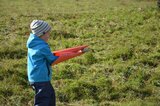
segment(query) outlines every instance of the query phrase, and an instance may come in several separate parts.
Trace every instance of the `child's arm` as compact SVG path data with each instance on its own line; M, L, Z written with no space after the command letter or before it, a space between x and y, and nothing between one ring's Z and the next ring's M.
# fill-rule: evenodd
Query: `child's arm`
M43 54L45 58L49 63L50 65L59 58L58 57L58 56L53 55L53 54L50 49L49 46L41 49L41 53Z

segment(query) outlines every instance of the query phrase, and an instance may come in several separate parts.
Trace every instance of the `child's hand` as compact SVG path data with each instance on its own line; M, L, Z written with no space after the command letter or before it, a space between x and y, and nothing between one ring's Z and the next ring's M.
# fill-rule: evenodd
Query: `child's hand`
M84 53L89 51L91 49L87 48L85 48L81 51Z

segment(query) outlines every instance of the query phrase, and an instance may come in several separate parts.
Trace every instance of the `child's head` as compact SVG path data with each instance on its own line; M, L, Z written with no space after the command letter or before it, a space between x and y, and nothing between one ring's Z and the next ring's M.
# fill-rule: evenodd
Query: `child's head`
M30 25L31 30L33 34L39 37L47 42L50 35L51 26L46 22L41 20L33 20L31 24Z

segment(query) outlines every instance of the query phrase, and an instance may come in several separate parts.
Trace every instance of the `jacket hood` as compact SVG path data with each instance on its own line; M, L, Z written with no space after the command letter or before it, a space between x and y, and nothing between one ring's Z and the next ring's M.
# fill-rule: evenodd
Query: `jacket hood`
M28 39L27 44L27 48L38 48L36 47L40 48L47 44L46 42L37 36L31 33Z

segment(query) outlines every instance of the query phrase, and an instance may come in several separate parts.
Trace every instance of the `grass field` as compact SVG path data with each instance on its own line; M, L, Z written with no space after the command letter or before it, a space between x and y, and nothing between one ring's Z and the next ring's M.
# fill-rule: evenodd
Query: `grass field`
M52 83L56 91L57 103L58 106L160 106L160 12L156 6L156 0L40 0L0 0L0 106L32 106L33 104L34 93L28 84L27 75L27 52L26 43L30 31L29 26L32 20L37 19L41 19L47 21L53 28L51 37L49 41L49 44L52 50L56 50L81 45L89 45L91 51L79 57L57 65L53 67L53 74Z

